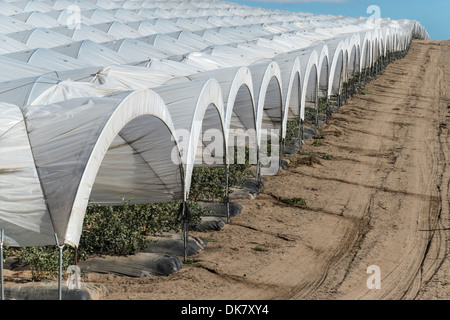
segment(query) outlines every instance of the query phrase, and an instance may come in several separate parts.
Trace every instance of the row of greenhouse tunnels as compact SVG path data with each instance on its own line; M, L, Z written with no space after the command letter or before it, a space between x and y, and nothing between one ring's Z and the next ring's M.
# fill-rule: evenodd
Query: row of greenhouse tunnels
M0 218L1 240L2 299L4 299L3 270L4 256L22 251L25 259L33 257L51 264L59 280L60 298L63 269L95 254L131 255L147 244L146 236L175 231L184 242L183 261L188 261L187 245L190 227L210 210L204 203L217 203L225 207L225 221L231 224L230 189L252 187L256 194L263 185L264 176L276 174L285 164L282 157L288 152L301 152L304 141L318 136L319 128L331 118L347 100L381 72L393 61L401 58L406 54L413 39L424 37L423 29L416 25L408 32L382 36L379 31L356 34L343 39L333 40L302 50L279 55L275 59L245 66L202 72L159 87L123 92L103 97L88 97L73 99L45 106L0 107L0 112L15 125L3 133L3 142L26 146L7 161L11 165L19 159L28 158L23 168L9 171L4 181L18 181L16 190L11 190L0 203L2 207ZM19 200L24 212L17 213L15 206ZM23 192L31 196L23 200ZM43 276L40 269L35 277Z

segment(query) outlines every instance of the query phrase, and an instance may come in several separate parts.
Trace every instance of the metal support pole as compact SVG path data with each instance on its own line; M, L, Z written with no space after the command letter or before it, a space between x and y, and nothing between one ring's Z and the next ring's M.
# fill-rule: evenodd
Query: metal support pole
M319 127L319 101L318 92L316 93L315 108L315 129L316 133L314 134L317 134L317 131Z
M0 279L1 285L1 299L2 301L5 300L4 289L4 284L3 265L3 253L4 235L4 230L1 230L0 237L0 275L1 281Z
M55 239L57 248L58 246L59 252L59 264L58 283L58 300L62 300L62 268L63 252L64 244L60 245L59 242L56 232L55 234Z
M186 213L187 201L186 186L185 179L186 179L184 167L182 163L180 163L179 166L180 173L182 178L182 184L183 200L181 204L181 209L179 213L179 217L181 218L182 228L183 237L184 255L184 261L188 260L187 259L187 232ZM182 159L181 154L179 154L179 159Z
M257 190L259 194L261 187L261 168L260 153L260 149L258 145L257 147L257 155L256 172L256 176Z
M348 98L348 82L345 82L344 85L345 89L344 93L345 91L344 96L344 102L346 102Z
M187 213L187 204L186 200L183 200L182 207L183 233L183 238L184 256L184 262L188 261L187 260L187 244L188 240L187 227L188 222Z
M225 174L226 184L225 197L227 216L227 221L228 225L231 221L230 216L230 210L229 191L229 165L227 164L225 164Z
M302 152L303 141L304 135L304 121L301 119L300 119L298 132L299 144L299 152Z

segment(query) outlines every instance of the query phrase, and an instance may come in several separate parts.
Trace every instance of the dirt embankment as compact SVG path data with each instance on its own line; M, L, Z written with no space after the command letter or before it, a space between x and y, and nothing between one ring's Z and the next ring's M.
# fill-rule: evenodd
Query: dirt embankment
M208 241L206 248L194 257L196 262L185 266L178 272L168 277L130 278L111 275L88 275L88 281L104 284L110 291L109 299L399 299L441 299L450 297L450 291L445 288L450 282L450 263L447 259L448 248L447 242L450 225L449 203L450 159L449 142L450 108L450 42L415 41L407 57L388 66L386 70L366 87L364 94L359 94L350 99L323 129L323 145L314 146L309 142L301 154L290 158L290 166L275 176L267 177L263 192L255 200L241 200L244 210L220 231L194 234ZM373 275L367 272L370 266L376 266L380 272L381 289L369 289L367 280ZM305 207L289 206L278 201L277 197L305 199Z

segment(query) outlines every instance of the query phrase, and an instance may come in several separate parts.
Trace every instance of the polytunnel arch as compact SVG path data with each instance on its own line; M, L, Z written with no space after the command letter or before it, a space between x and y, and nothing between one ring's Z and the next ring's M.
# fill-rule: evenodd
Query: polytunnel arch
M0 224L5 236L4 240L6 245L13 247L42 246L54 243L54 228L49 214L33 157L25 117L20 107L9 103L0 102L0 133L2 145L0 149L0 158L2 163L0 184L2 188L2 197L0 197ZM10 147L14 148L14 154L7 152Z
M348 48L347 52L349 52L347 62L347 73L349 77L353 77L356 73L359 73L359 59L360 61L359 47L355 44Z
M343 50L344 54L344 72L345 78L346 80L349 74L349 70L350 60L351 59L349 51L349 46L348 46Z
M252 129L256 130L256 110L253 83L252 74L248 67L236 67L232 68L226 68L193 74L187 77L191 81L214 79L219 83L222 90L224 109L225 135L227 140L229 137L229 131L233 129L243 129L245 130Z
M385 39L385 41L384 50L385 48L384 55L386 59L389 55L391 51L392 45L392 37L388 29L386 32Z
M379 29L378 32L378 54L380 59L384 54L385 48L385 43L386 37L383 33L381 29Z
M190 186L194 167L198 158L201 135L206 131L210 129L216 129L220 131L223 139L223 159L226 165L228 158L227 147L225 137L225 127L224 116L225 112L222 91L220 84L216 79L211 78L204 81L194 81L158 87L153 89L164 101L172 117L181 154L181 159L184 169L184 200L188 199L190 190ZM182 140L180 142L180 133Z
M383 48L382 44L383 40L378 29L374 32L374 36L372 54L373 58L372 59L372 67L374 67L376 71L375 72L377 73L379 67L380 59L382 56L382 52Z
M41 213L29 212L30 217L40 213L43 217L36 223L34 236L16 232L17 239L11 239L20 246L38 246L54 244L54 233L61 242L76 247L80 239L84 217L96 179L107 154L119 133L125 133L122 143L130 145L134 150L124 157L129 161L131 157L140 157L142 164L152 164L152 170L163 178L154 183L155 188L148 188L152 183L136 180L132 186L122 184L122 179L114 181L116 194L109 193L108 203L116 201L120 194L130 191L134 194L136 190L143 191L145 202L170 201L183 199L183 189L181 168L170 161L172 149L178 150L177 140L172 138L174 127L172 121L163 101L154 93L147 89L99 98L78 98L47 105L44 109L41 105L21 107L24 125L21 133L27 137L24 147L29 144L30 153L29 157L36 174L31 176L28 169L25 174L38 182L36 191L41 190L41 198L44 206ZM144 170L135 163L127 161L119 162L122 168L116 168L112 175L123 172L123 168L141 169L134 177L148 178L146 165ZM161 137L165 134L172 144L161 146L163 152L154 153L155 141L161 143ZM155 126L147 120L151 119L163 124L158 128L164 131L152 132ZM134 119L141 119L143 126L137 127ZM19 182L11 191L17 193L21 186ZM50 221L50 227L45 225L44 220ZM15 228L23 228L22 223ZM15 233L8 231L9 237ZM32 198L38 200L39 196Z
M398 30L394 29L394 31L392 37L392 52L394 52L398 51Z
M95 179L90 198L91 203L102 205L122 205L124 198L133 204L168 202L181 198L180 194L176 195L165 177L152 167L152 163L148 158L156 161L162 161L178 155L177 146L173 138L172 132L160 118L152 115L141 115L128 123L117 135L104 157ZM138 142L146 137L142 138L136 134L136 130L141 132L147 130L146 136L154 135L158 139L139 148ZM184 180L176 163L180 161L174 161L174 165L170 166L176 174L176 182ZM140 150L151 150L151 154L146 157L142 155L146 152ZM113 184L120 180L120 187ZM171 151L166 150L168 145L172 146ZM128 162L127 166L123 166L124 161Z
M352 42L350 46L349 45L345 51L344 74L343 86L339 90L339 94L343 96L344 101L350 96L356 92L356 88L360 83L361 79L360 68L360 56L359 47L357 42Z
M292 153L300 147L301 130L300 107L302 80L302 74L300 58L296 54L291 55L289 54L285 56L281 56L276 60L280 68L283 86L282 89L282 113L281 136L280 154L288 153Z
M307 128L311 129L315 132L317 125L317 116L318 90L319 69L318 64L318 55L316 51L312 51L309 58L304 74L303 84L302 88L301 105L301 114L300 116L304 123Z
M329 80L330 72L329 54L328 47L327 45L324 45L321 51L321 52L318 63L318 74L319 78L318 80L319 98L326 98L327 96Z
M200 79L203 80L211 78L216 79L220 84L222 91L224 106L225 138L228 149L228 163L230 166L236 164L256 165L259 166L259 148L257 140L256 111L252 75L249 67L234 67L193 74L188 77L191 81ZM259 181L258 171L255 178Z
M278 171L281 159L281 149L283 132L283 97L281 71L278 63L274 61L268 64L262 64L252 65L249 67L252 73L254 88L255 88L256 114L257 139L259 150L259 156L261 161L261 174L274 174ZM276 138L276 145L272 142ZM274 151L277 155L272 155Z
M261 131L263 127L263 122L266 128L273 128L281 129L282 119L282 109L283 107L281 71L279 65L275 61L268 64L253 65L249 67L252 73L254 83L256 92L255 93L256 108L257 122L256 120L257 131L259 134L258 139L258 143L260 146L261 138Z
M284 103L283 110L282 133L282 138L286 140L286 136L288 128L288 122L293 121L300 122L300 106L302 82L301 67L300 59L296 56L295 58L291 58L286 61L282 61L278 62L281 69L281 75L283 78L283 99Z
M361 56L361 62L360 64L362 69L366 69L370 63L370 42L371 40L370 33L367 32L365 35L361 45L362 45Z
M329 100L331 105L338 105L340 97L341 89L342 85L345 80L346 74L345 70L347 69L346 58L346 53L345 42L341 41L338 45L335 51L331 65L329 79L327 96Z
M244 138L245 147L249 147L249 153L250 159L246 159L251 164L259 164L259 146L258 142L259 130L257 126L257 118L254 97L254 92L251 71L246 67L240 67L236 73L232 81L231 86L228 90L224 88L225 116L225 135L226 143L229 149L229 162L234 162L235 153L231 154L231 147L235 146L240 147ZM233 143L231 143L231 136L233 133ZM237 157L237 161L241 160ZM235 156L240 157L239 154Z
M374 63L374 56L375 58L374 51L375 43L372 32L371 34L370 40L368 42L368 69L370 69L373 67Z
M256 129L256 113L254 100L253 87L251 82L241 82L234 80L228 99L226 101L226 112L225 117L226 129L229 130L233 128L242 127L236 125L232 120L234 115L239 118L243 128L248 129ZM238 107L244 107L246 104L247 110L250 105L250 119L248 119L249 115L247 112ZM239 77L238 73L236 76Z
M221 121L219 126L214 121L210 122L211 119L218 119L221 117L216 103L211 103L205 108L201 124L199 121L197 126L201 127L198 140L197 151L194 162L194 167L199 166L205 166L214 167L226 165L228 164L228 152L225 151L227 148L226 130L224 121ZM208 142L216 142L214 143L208 144Z
M372 65L375 67L381 55L382 47L381 42L382 44L382 38L378 28L377 29L373 31L372 52Z
M57 85L60 80L55 76L42 75L5 82L3 82L0 91L0 101L20 106L33 104L35 100L39 98L43 91L45 91L55 85Z
M381 35L380 46L379 55L380 53L380 58L383 58L386 54L387 49L386 48L387 46L386 37L389 37L386 35Z
M372 67L376 62L378 58L379 50L379 41L378 36L376 32L374 32L371 44L371 63Z
M372 58L371 51L372 46L371 45L372 42L371 37L371 33L367 32L362 43L362 47L360 61L360 65L361 73L362 73L364 77L364 81L366 81L367 73L368 73L368 69L370 69L372 60L370 59Z

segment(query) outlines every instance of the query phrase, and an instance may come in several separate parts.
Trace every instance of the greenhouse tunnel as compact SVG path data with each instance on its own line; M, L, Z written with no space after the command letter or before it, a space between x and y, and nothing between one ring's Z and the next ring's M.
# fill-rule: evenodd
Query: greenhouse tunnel
M283 110L282 84L280 66L275 62L268 63L249 66L252 74L255 91L255 101L257 101L257 126L259 151L261 166L261 175L271 175L276 173L279 169L281 161L282 130Z
M308 132L309 137L316 134L318 125L317 119L318 109L318 91L319 93L318 86L319 72L317 62L317 55L312 55L309 61L304 74L304 80L301 103L304 117L304 126L303 130Z
M79 98L48 105L44 108L40 105L20 107L23 114L21 135L28 138L22 140L23 146L17 145L24 151L16 156L29 158L29 169L15 169L24 174L24 179L15 181L2 201L2 211L6 207L12 212L3 211L2 216L18 222L10 224L5 230L6 237L11 246L55 245L54 233L62 243L77 247L80 238L85 212L89 202L96 203L92 197L98 197L99 203L120 204L123 197L130 196L137 202L154 202L183 200L183 188L181 167L173 164L171 160L173 148L177 149L177 139L171 139L175 130L163 101L153 91L141 90L135 92L119 94L101 98ZM5 205L17 192L30 188L21 199L25 209L28 203L39 201L45 204L40 210L31 210L20 214ZM2 138L2 143L11 147L15 140ZM8 161L14 166L14 157L10 156ZM9 104L6 110L10 113L12 108ZM28 219L27 223L20 222L22 218ZM34 231L41 236L30 236ZM28 179L33 179L36 183L30 184ZM165 143L161 144L161 137Z

